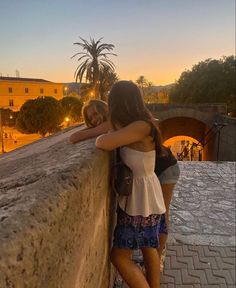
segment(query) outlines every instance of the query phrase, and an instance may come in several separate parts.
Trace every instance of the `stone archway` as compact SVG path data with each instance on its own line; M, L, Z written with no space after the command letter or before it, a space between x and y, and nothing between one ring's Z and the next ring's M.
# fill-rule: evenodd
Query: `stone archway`
M191 118L187 117L172 117L174 118L170 118L160 121L160 122L159 126L161 131L163 140L164 142L173 137L180 136L185 136L190 137L196 139L196 142L200 142L202 146L205 140L205 135L208 128L206 124L196 119ZM207 155L206 150L207 152L206 147L204 147L203 152L203 160L209 160L209 155Z
M225 105L216 104L194 104L190 105L170 104L149 104L147 106L152 113L154 117L159 119L160 123L160 127L162 131L164 140L175 136L184 135L191 137L200 141L205 140L205 146L203 152L204 155L203 160L211 160L209 161L222 160L235 161L236 157L236 150L234 149L236 136L236 122L235 118L231 118L224 115L226 111L225 109ZM224 127L222 130L218 130L222 127Z
M209 137L205 137L213 126L215 121L216 114L208 111L204 112L193 108L193 106L189 107L185 106L181 107L180 106L176 107L172 105L165 106L160 109L159 104L149 107L154 117L159 119L159 124L162 135L164 141L172 137L177 136L185 135L194 138L202 144L207 140L207 144L203 149L203 160L209 160L211 161L216 160L217 150L217 137L213 136L208 142Z
M185 135L193 138L199 141L199 142L203 142L205 133L207 129L207 128L206 124L198 120L192 118L186 117L175 117L167 119L160 121L160 122L159 126L162 133L163 141L165 141L170 138L176 136Z

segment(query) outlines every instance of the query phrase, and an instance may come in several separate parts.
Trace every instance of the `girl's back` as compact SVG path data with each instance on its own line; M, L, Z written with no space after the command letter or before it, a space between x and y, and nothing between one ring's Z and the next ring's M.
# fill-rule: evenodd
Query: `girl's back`
M160 184L154 170L156 150L160 148L159 134L156 132L153 136L153 131L152 126L153 118L145 106L140 91L136 85L129 81L120 81L113 85L109 97L109 118L114 129L113 132L101 136L96 139L96 146L101 149L109 151L120 147L121 157L126 164L133 170L133 187L130 197L122 196L118 197L117 219L111 256L112 261L130 288L134 288L160 287L159 268L160 264L158 254L156 249L159 245L159 239L158 239L161 222L161 214L165 212L165 207ZM141 248L144 255L148 278L146 279L140 270L135 266L131 260L132 250Z
M137 150L130 147L135 145L123 146L125 147L120 148L120 154L122 159L126 165L130 167L133 173L133 187L131 195L128 197L120 196L118 200L120 206L127 214L132 215L141 215L145 217L152 214L161 214L165 212L165 206L162 195L161 187L158 179L154 171L155 167L155 162L156 150L142 151ZM141 143L136 143L136 144L136 148L138 144L144 149L151 148L152 145L141 145Z
M153 175L155 166L155 150L146 151L146 152L133 149L127 146L123 147L122 147L120 152L122 160L124 161L126 165L130 167L133 172L133 176L136 178L137 177L143 177L151 175Z

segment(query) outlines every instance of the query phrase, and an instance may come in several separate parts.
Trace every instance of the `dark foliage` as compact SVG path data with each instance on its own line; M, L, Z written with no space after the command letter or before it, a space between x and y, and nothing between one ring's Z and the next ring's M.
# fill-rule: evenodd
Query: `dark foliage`
M227 103L230 111L232 109L235 102L235 95L236 91L235 80L235 68L236 60L234 56L230 56L228 57L224 57L219 60L208 59L197 64L193 66L192 70L183 72L180 77L176 84L170 93L170 102L173 103Z
M48 133L53 133L60 130L60 126L63 120L63 111L61 106L59 102L55 98L48 96L44 97L39 97L36 99L26 101L22 106L19 112L16 125L18 130L24 133L30 134L33 133L38 133L44 136Z
M1 118L2 124L3 126L14 127L16 124L16 120L18 112L15 112L10 109L8 109L0 108Z
M64 117L68 117L70 118L72 122L77 122L80 120L81 116L81 112L83 104L83 102L81 99L73 97L68 96L63 98L59 101L63 109L63 115Z

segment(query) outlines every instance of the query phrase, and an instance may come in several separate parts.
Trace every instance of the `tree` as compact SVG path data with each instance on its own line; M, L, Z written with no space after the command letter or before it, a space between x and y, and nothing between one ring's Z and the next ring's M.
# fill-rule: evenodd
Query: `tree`
M18 112L15 112L8 108L7 109L1 108L0 109L1 118L2 124L3 126L14 127L16 124L16 120Z
M235 98L235 66L236 62L234 56L230 56L228 57L224 57L219 60L211 59L207 59L193 66L192 70L188 70L183 72L180 77L176 84L172 89L170 93L170 102L175 103L227 103L233 94Z
M142 75L140 76L139 76L137 80L136 81L136 82L143 93L143 96L145 96L145 88L148 87L148 82L146 78Z
M34 133L38 133L44 137L48 133L53 133L60 130L61 126L60 126L63 120L63 111L61 106L59 102L55 98L48 96L44 97L39 97L36 99L26 101L21 107L17 119L16 126L18 130L24 133L29 134Z
M82 52L79 52L73 55L71 58L78 56L78 61L80 63L75 71L75 79L81 83L83 78L85 77L86 82L92 83L94 92L96 98L99 98L99 88L100 84L99 82L100 74L102 70L110 71L114 72L115 68L113 62L108 59L108 55L117 56L117 55L108 51L112 51L115 46L113 44L101 43L102 37L97 41L91 38L90 43L83 38L79 37L83 42L75 42L74 44L79 46L82 48Z
M229 116L236 117L236 96L235 94L231 94L228 99L227 102L227 111Z
M144 102L147 103L157 103L158 101L158 93L153 89L154 87L152 82L148 81L145 77L146 76L140 75L136 81L136 82L143 94Z
M90 83L81 83L80 92L80 94L81 98L84 103L88 101L90 98L94 96L93 85Z
M82 100L75 97L69 96L63 98L59 101L63 109L63 115L64 117L68 117L72 122L77 122L80 120L81 116L81 112L83 104L83 102Z
M106 68L105 68L100 71L99 83L100 81L99 91L101 99L102 100L107 101L107 95L113 85L117 80L118 82L118 77L116 73L110 69Z

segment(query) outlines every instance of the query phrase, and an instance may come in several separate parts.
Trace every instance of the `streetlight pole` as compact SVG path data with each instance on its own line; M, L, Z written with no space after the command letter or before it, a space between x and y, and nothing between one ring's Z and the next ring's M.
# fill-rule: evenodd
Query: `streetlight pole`
M215 132L218 133L218 137L217 150L217 161L219 161L220 144L221 136L221 129L226 126L227 126L227 123L216 123L218 122L214 123L215 126L217 131Z
M3 127L2 114L2 110L0 107L0 132L1 146L1 152L2 154L5 153L4 148L4 142Z

